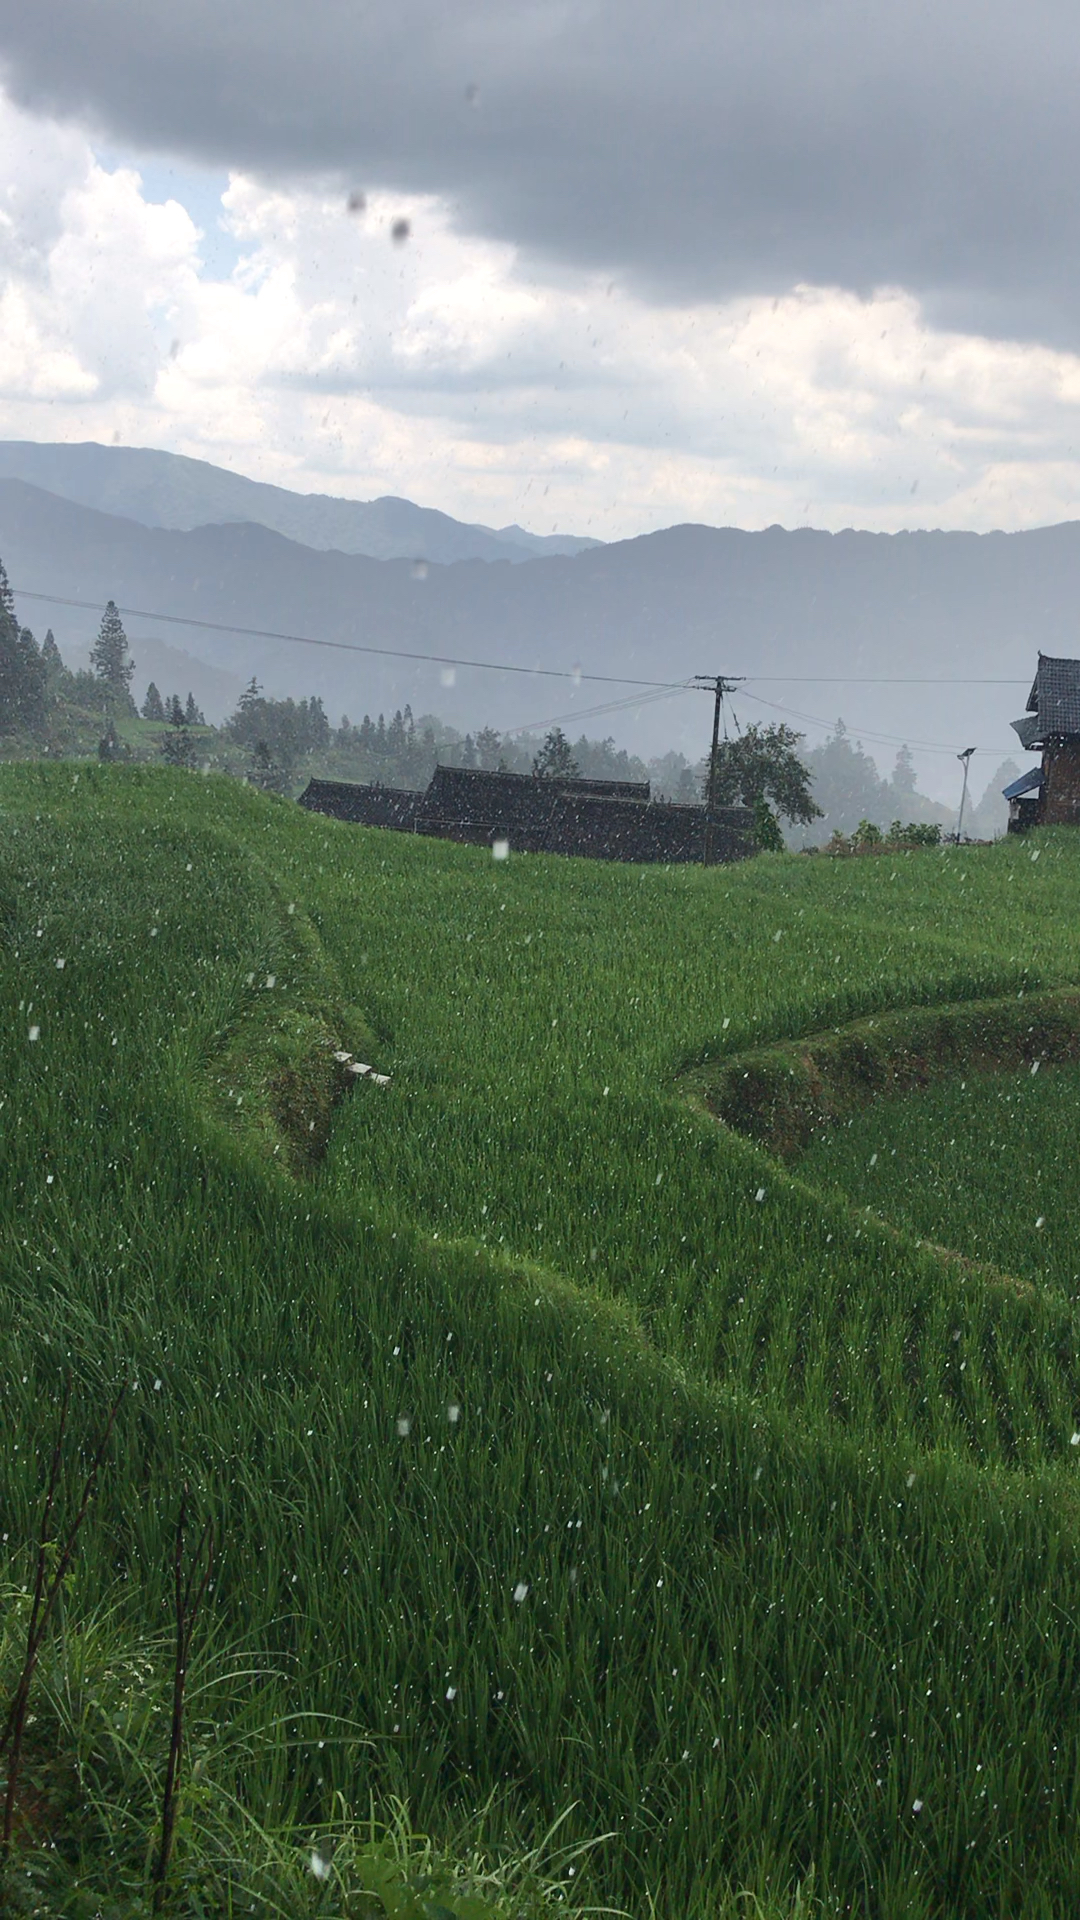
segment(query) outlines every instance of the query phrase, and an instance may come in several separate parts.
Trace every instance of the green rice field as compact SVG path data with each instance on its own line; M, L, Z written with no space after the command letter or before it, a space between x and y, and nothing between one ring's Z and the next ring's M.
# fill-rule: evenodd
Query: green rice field
M1073 1298L1080 1296L1080 1075L1076 1066L1035 1064L1019 1073L962 1073L923 1091L877 1102L849 1124L825 1131L800 1161L800 1172L810 1180L839 1189L851 1199L918 1235Z
M180 1493L214 1526L215 1569L195 1638L170 1913L460 1916L606 1907L646 1920L841 1914L908 1920L1068 1916L1080 1911L1080 1448L1080 1314L1066 1222L1076 1071L1062 1067L888 1101L787 1166L686 1096L686 1071L884 1011L1020 996L1079 980L1080 844L1063 832L997 846L845 861L775 855L723 870L636 868L517 856L344 826L227 781L148 768L0 768L0 1383L0 1687L12 1687L63 1383L73 1385L60 1508L68 1515L113 1391L127 1387L35 1687L25 1805L5 1884L12 1912L143 1915L168 1743L172 1550ZM442 1862L400 1895L374 1871L387 1848L424 1862ZM925 1213L950 1127L959 1180ZM312 1873L320 1834L342 1838L331 1871ZM1011 1151L1022 1099L1029 1160Z

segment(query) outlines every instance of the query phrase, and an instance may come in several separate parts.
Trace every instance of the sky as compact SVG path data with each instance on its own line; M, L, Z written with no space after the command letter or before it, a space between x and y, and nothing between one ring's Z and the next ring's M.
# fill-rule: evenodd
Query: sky
M302 490L403 495L465 519L616 539L684 520L761 526L1015 528L1080 517L1080 253L1075 240L1080 122L1074 111L1080 22L1058 1L884 5L875 0L670 0L664 9L636 0L262 0L0 1L0 436L162 446Z

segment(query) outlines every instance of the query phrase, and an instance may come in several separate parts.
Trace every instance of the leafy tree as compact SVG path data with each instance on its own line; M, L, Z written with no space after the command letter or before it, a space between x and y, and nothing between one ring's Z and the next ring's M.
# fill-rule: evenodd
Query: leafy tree
M891 823L888 834L889 841L905 848L940 846L942 838L942 829L939 822L909 822L906 826L898 819Z
M142 716L145 720L155 722L163 722L166 716L161 695L155 683L151 681L148 686L142 709Z
M758 850L762 852L784 852L785 848L784 838L778 822L767 800L761 797L753 806L754 822L753 837Z
M540 749L534 758L531 771L534 777L542 779L573 779L579 777L579 768L572 751L570 744L561 728L555 726L547 734Z
M474 743L478 766L484 770L493 771L498 769L501 756L501 739L497 731L489 727L483 727L475 734Z
M135 712L130 692L130 683L134 673L134 664L130 658L127 638L116 604L110 599L103 615L98 635L90 654L91 667L104 695L106 706L117 710Z
M805 737L782 723L763 727L751 725L737 738L719 743L709 795L707 782L706 799L719 806L741 803L755 809L763 802L789 821L807 825L822 813L811 794L809 770L795 751Z

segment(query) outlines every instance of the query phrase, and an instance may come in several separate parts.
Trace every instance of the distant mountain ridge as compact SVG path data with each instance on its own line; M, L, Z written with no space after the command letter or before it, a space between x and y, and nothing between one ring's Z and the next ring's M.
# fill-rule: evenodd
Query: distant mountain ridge
M711 706L682 690L656 700L619 677L669 684L712 672L747 677L732 699L738 721L832 722L839 714L887 772L900 742L938 752L919 774L924 791L950 792L960 775L953 755L970 744L995 757L976 764L988 773L1017 748L1008 723L1023 710L1038 653L1080 654L1080 522L1012 534L741 531L686 525L565 556L544 557L513 566L470 560L417 573L408 561L315 550L256 524L205 525L188 532L150 527L81 506L19 481L0 479L0 547L23 617L39 634L51 623L63 652L86 648L109 596L124 607L175 616L180 625L133 617L127 623L141 675L155 640L204 660L233 685L255 674L271 694L321 695L333 720L411 705L460 727L565 724L567 732L607 733L643 756L675 746L695 759L707 748ZM305 645L198 627L200 621L300 635L329 644ZM19 590L90 602L86 611L17 597ZM513 667L513 674L448 663L454 659ZM195 690L209 717L218 717L215 695ZM613 676L616 684L589 683L588 674Z
M323 494L304 494L250 479L200 460L159 450L87 443L45 443L0 440L0 478L20 480L78 504L133 520L144 526L186 531L207 525L245 522L260 525L316 550L334 550L381 559L404 558L445 565L468 559L520 562L546 554L574 554L601 543L569 535L538 536L513 525L497 530L458 521L446 514L391 495L364 502Z

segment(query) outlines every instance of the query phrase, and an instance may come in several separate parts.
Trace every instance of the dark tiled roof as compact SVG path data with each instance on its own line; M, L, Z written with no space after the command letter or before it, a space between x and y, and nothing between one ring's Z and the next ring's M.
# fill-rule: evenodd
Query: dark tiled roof
M1080 659L1070 659L1047 656L1040 652L1037 670L1027 705L1028 714L1037 716L1037 731L1029 742L1021 733L1021 743L1034 745L1053 738L1069 735L1080 735ZM1020 723L1013 722L1014 728L1020 733Z
M1042 736L1037 714L1027 714L1010 723L1017 735L1021 745L1026 751L1034 749L1041 744Z
M700 862L706 855L706 816L704 807L651 802L648 783L551 780L454 768L437 768L427 791L421 794L328 781L311 781L301 798L301 805L358 824L394 828L483 846L505 839L514 851L555 853L629 862ZM753 815L746 807L717 808L708 836L709 859L720 862L741 858L753 851Z
M604 798L620 798L648 803L650 796L650 783L581 778L577 776L539 780L528 774L438 765L428 791L441 802L452 795L470 805L493 803L514 806L515 797L526 793L535 794L540 786L549 794L556 793L589 794Z
M299 805L353 823L409 830L414 826L418 806L423 797L420 793L379 786L312 779L299 799Z

